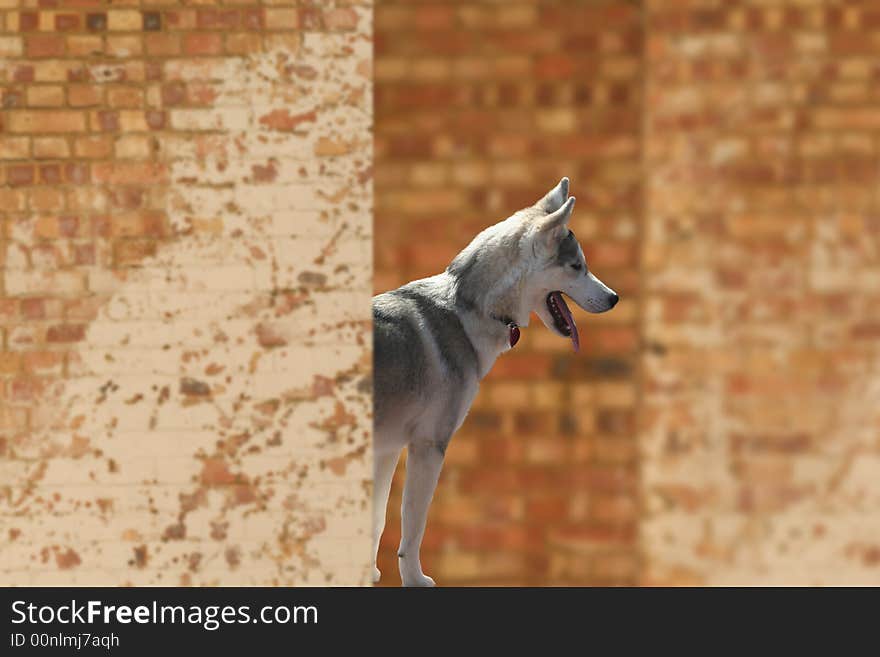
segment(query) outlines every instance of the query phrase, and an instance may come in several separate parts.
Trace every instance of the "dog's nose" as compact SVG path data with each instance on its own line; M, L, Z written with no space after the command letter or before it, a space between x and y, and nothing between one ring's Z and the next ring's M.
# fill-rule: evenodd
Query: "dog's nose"
M618 303L619 299L619 295L615 293L612 293L609 297L609 308L612 308Z

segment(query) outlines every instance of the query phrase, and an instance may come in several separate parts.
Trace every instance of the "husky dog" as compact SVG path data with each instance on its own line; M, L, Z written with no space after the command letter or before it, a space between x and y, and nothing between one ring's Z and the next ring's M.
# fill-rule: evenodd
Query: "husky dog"
M590 272L581 247L567 226L576 200L568 196L569 182L565 177L537 203L482 231L441 274L413 282L373 298L374 340L374 558L383 532L391 482L402 448L407 447L406 478L402 504L402 538L398 552L400 573L404 586L434 586L434 581L422 572L419 555L428 510L451 437L461 425L483 380L498 356L515 345L533 310L550 330L571 340L576 352L580 346L577 328L563 297L563 293L585 310L597 314L613 308L619 296ZM376 567L373 578L378 581L380 574Z

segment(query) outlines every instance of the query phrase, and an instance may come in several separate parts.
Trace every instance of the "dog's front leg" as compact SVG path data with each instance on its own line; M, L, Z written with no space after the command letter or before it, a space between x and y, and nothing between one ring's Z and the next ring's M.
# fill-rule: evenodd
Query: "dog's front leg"
M399 448L389 453L383 453L378 450L374 453L374 471L373 484L374 488L373 501L373 521L374 541L373 545L374 565L373 582L378 583L381 574L376 563L377 559L380 540L384 529L386 517L386 509L393 477L400 454Z
M419 553L425 528L428 509L437 483L444 458L446 442L427 442L425 443L412 443L408 446L406 466L406 478L402 506L402 537L398 553L400 574L404 586L434 586L434 581L422 572Z

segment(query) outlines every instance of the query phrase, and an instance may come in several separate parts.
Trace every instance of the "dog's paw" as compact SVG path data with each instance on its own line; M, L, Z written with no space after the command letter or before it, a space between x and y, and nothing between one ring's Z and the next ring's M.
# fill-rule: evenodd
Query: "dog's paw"
M408 587L432 587L437 586L432 578L421 573L410 577L403 578L403 586Z
M379 567L374 566L373 571L373 575L372 579L373 583L377 583L380 581L381 575L381 571L377 568Z

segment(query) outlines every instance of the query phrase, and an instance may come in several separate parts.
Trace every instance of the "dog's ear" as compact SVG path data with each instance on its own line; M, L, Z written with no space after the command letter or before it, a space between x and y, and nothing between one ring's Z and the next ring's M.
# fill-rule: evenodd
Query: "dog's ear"
M538 229L540 235L548 244L562 239L567 233L567 226L573 209L575 204L575 197L572 196L567 199L562 206L541 220Z
M568 197L569 185L569 178L563 177L556 186L552 189L541 199L534 205L547 213L554 213L562 207Z

